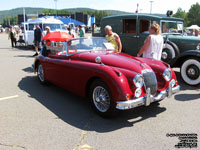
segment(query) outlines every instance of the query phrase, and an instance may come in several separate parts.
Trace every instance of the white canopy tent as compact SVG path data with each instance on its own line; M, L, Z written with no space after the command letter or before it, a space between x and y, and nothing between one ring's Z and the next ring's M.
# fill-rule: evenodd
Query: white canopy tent
M199 30L200 28L198 25L190 25L192 26L185 28L189 30L190 29L192 29Z

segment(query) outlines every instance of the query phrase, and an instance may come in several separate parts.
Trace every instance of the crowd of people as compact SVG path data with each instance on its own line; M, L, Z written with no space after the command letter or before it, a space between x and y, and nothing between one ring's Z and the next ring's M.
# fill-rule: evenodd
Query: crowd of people
M49 26L46 26L45 28L45 32L40 28L39 24L37 24L35 25L34 34L34 42L33 40L35 50L35 54L32 56L37 56L39 53L40 48L41 50L42 42L42 38L46 35L51 32L51 30ZM8 31L8 40L12 41L11 42L11 46L14 47L18 46L17 45L17 42L19 38L19 33L20 33L19 29L16 28L12 26L11 25ZM78 33L76 33L80 36L78 37L85 37L85 31L84 26L83 28L80 24L78 27ZM73 36L74 37L75 37L77 36L73 34L75 34L69 26L65 26L69 34Z
M200 36L199 34L199 30L197 29L189 29L189 33L185 35L190 36L196 36L196 37Z
M163 38L161 35L161 30L159 25L157 24L153 24L149 29L149 35L146 39L143 46L142 46L137 55L138 57L142 56L147 58L151 58L159 60L161 59L161 55L163 47ZM120 53L122 50L122 44L120 38L118 34L113 32L111 26L107 25L105 28L106 36L105 35L106 40L112 44L115 50L115 51ZM43 37L51 32L51 30L49 26L46 26L45 29L46 32L43 32L40 28L39 24L36 24L34 32L34 40L35 54L32 56L37 56L39 53L39 49L41 49L42 41L42 39ZM17 37L19 33L19 31L15 28L11 26L9 31L8 38L9 39L11 40L11 45L12 47L16 47L17 41ZM85 37L85 32L84 28L80 25L78 27L78 33L79 37ZM197 30L189 29L190 33L187 34L187 36L199 36L199 31ZM68 33L74 36L72 32L72 29L68 26L66 26Z

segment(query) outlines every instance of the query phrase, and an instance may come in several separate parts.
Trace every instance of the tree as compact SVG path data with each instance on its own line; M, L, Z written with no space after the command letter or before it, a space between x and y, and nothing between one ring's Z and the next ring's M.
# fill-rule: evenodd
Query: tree
M184 19L184 26L187 26L188 23L187 14L182 8L178 8L177 12L172 16L175 17Z
M96 22L97 24L100 23L100 22L102 18L107 16L111 16L111 14L107 13L107 12L102 10L98 11L97 10L95 11L94 12L93 16L95 16Z
M189 27L191 25L196 25L200 26L200 4L198 3L194 4L193 4L190 9L187 15L188 23Z
M44 9L42 12L45 14L49 15L50 14L54 14L55 16L56 13L54 9Z
M4 26L15 25L18 23L18 17L17 16L13 17L9 16L10 17L5 17L3 20L3 24Z

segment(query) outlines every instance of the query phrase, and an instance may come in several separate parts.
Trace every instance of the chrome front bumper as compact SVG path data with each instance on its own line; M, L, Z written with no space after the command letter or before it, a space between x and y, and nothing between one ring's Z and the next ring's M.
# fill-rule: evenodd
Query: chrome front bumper
M176 87L172 88L172 84L170 81L169 88L167 90L163 91L162 91L156 96L155 97L150 94L150 90L148 87L147 92L145 97L141 97L133 100L121 101L117 101L117 105L116 108L122 110L129 109L144 105L149 107L150 103L162 100L166 97L171 97L173 93L174 94L180 91L180 87L178 84Z

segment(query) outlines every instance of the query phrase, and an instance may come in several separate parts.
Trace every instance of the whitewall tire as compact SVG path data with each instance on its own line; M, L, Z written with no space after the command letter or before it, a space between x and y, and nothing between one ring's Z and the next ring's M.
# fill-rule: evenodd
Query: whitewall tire
M191 59L186 59L188 60L184 61L181 67L181 76L185 83L189 84L190 85L194 85L192 86L200 84L200 57L199 59L197 58L189 58Z

